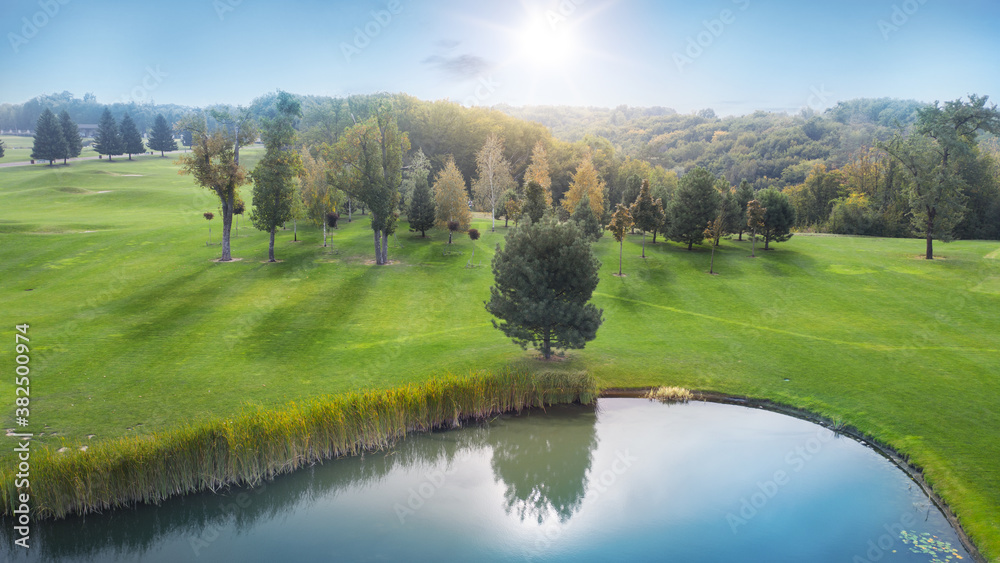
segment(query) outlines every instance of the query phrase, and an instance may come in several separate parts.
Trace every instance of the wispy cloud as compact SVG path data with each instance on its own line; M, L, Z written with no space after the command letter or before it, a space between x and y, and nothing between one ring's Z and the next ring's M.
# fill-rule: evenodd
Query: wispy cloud
M421 62L431 67L444 72L457 79L469 79L474 78L483 74L490 69L493 65L482 57L470 54L463 54L455 56L432 55Z

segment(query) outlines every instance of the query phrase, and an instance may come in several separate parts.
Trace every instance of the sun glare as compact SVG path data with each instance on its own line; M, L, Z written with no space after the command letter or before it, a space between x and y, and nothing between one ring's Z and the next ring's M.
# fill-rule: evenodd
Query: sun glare
M536 18L526 24L519 34L518 39L522 57L537 67L549 67L561 65L568 62L576 47L570 29L566 26L554 26L543 18Z

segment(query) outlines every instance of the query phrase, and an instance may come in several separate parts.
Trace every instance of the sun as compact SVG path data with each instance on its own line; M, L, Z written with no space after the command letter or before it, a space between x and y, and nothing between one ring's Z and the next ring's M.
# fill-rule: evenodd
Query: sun
M553 25L543 17L536 17L530 19L517 34L517 39L521 58L540 68L547 68L560 66L569 62L572 56L577 50L571 29L564 25Z

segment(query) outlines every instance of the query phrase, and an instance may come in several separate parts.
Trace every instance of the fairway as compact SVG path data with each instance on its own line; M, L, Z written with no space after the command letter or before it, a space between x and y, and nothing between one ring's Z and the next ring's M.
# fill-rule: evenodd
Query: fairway
M624 277L618 278L618 245L608 233L594 247L603 264L593 303L604 309L604 323L593 342L559 362L540 363L534 351L523 352L494 328L484 306L492 280L490 260L506 229L481 218L474 224L482 233L471 269L473 243L462 234L449 247L447 233L435 229L424 239L401 227L389 247L390 266L375 267L368 217L343 218L324 249L321 230L300 222L295 243L291 224L276 237L276 264L267 263L267 236L242 220L232 245L237 262L217 264L222 223L217 198L158 155L129 160L76 162L71 165L0 168L0 305L3 339L0 362L9 373L14 365L14 324L28 323L31 342L31 423L41 445L75 447L108 438L145 434L238 412L247 404L273 406L346 391L397 387L442 374L513 366L537 370L588 371L605 387L671 385L765 398L802 407L854 426L910 456L986 554L1000 554L1000 411L1000 263L997 242L962 241L936 247L942 260L921 260L922 241L801 235L750 258L750 243L724 239L715 256L716 277L708 275L710 249L647 241L645 260L640 257L641 236L630 236L625 244ZM14 419L13 391L6 392L1 411L8 429ZM246 150L244 164L252 168L260 150ZM210 223L202 213L217 213Z

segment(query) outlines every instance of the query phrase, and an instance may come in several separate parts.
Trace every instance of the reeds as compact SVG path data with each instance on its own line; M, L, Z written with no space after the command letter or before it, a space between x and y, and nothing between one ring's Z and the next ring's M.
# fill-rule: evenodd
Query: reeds
M482 419L501 413L561 403L592 403L599 395L595 381L586 374L533 374L522 371L507 370L495 373L474 373L467 377L446 377L397 389L343 394L276 409L249 407L234 418L216 420L146 436L115 439L92 445L88 450L58 453L45 446L31 453L31 506L34 518L63 517L72 513L82 514L138 503L156 503L175 495L239 484L253 485L316 461L386 448L410 432L460 425L463 420ZM4 515L12 514L17 496L12 470L0 470L0 499Z
M664 403L685 403L692 399L692 394L690 390L684 388L671 386L666 386L652 389L647 393L646 398L653 400L657 400Z

